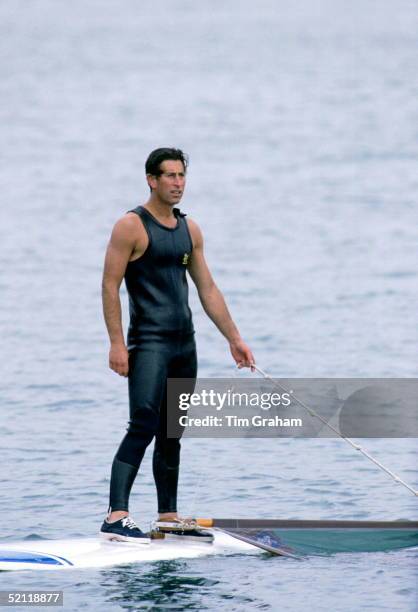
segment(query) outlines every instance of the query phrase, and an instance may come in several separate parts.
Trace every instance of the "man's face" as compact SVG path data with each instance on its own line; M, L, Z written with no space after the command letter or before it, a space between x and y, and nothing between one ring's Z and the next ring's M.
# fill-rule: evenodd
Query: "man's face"
M160 164L161 175L157 177L151 175L147 175L148 184L152 188L154 193L158 196L161 201L172 206L180 202L185 186L185 173L183 165L180 160L166 160Z

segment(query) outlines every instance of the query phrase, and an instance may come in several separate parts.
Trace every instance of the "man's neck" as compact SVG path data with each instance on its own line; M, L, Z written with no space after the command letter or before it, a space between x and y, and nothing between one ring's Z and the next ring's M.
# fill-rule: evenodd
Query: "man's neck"
M167 204L162 202L156 198L150 197L148 201L144 205L145 208L155 216L162 219L170 219L174 217L173 211L174 205Z

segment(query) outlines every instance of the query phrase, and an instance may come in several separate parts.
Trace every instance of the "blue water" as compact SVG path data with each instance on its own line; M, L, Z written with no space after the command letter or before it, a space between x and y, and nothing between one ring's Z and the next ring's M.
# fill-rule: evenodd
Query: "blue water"
M95 534L106 510L110 465L127 423L127 383L107 369L108 344L101 313L100 286L104 250L114 221L147 196L142 163L155 146L175 145L186 149L191 159L187 191L181 206L205 231L207 260L239 327L263 369L280 377L350 376L417 377L417 250L418 142L416 10L415 2L317 0L195 3L187 0L59 3L53 0L5 0L0 4L1 40L0 116L2 124L0 242L0 319L2 359L1 396L2 471L0 492L2 535L10 541L33 534L53 538ZM68 610L185 609L234 610L372 610L418 610L417 552L409 550L391 553L344 555L298 561L262 556L201 559L101 570L1 575L0 589L62 588ZM179 507L186 513L217 516L296 518L418 519L417 500L340 440L188 440L183 443ZM202 310L192 290L201 377L232 375L232 363L226 344ZM364 440L369 451L418 489L418 454L416 440ZM145 527L156 511L149 452L132 496L132 515ZM126 293L123 289L124 320L127 324Z

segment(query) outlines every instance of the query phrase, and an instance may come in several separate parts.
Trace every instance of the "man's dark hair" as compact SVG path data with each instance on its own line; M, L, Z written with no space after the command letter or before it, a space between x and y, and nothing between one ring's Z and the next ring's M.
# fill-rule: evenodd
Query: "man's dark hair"
M158 148L151 152L146 161L145 168L146 173L157 177L161 175L162 171L160 167L161 163L167 160L181 161L186 172L188 164L188 158L186 154L184 154L182 150L174 148Z

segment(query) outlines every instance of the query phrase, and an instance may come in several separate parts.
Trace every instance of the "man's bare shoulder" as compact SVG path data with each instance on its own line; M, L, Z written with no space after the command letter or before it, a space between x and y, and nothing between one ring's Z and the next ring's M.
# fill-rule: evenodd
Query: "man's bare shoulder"
M118 219L115 224L113 228L113 234L128 238L131 237L137 238L143 236L147 236L145 228L141 219L136 213L128 212Z
M192 239L194 247L200 246L203 242L203 235L201 230L198 224L192 219L188 217L187 218L187 222L188 226Z
M114 227L117 227L128 231L131 229L144 228L143 222L140 217L136 213L132 212L127 212L117 220Z
M148 246L149 241L148 236L142 221L136 213L128 212L115 222L112 232L109 247L120 251L120 252L128 252L130 261L139 257L143 254Z

